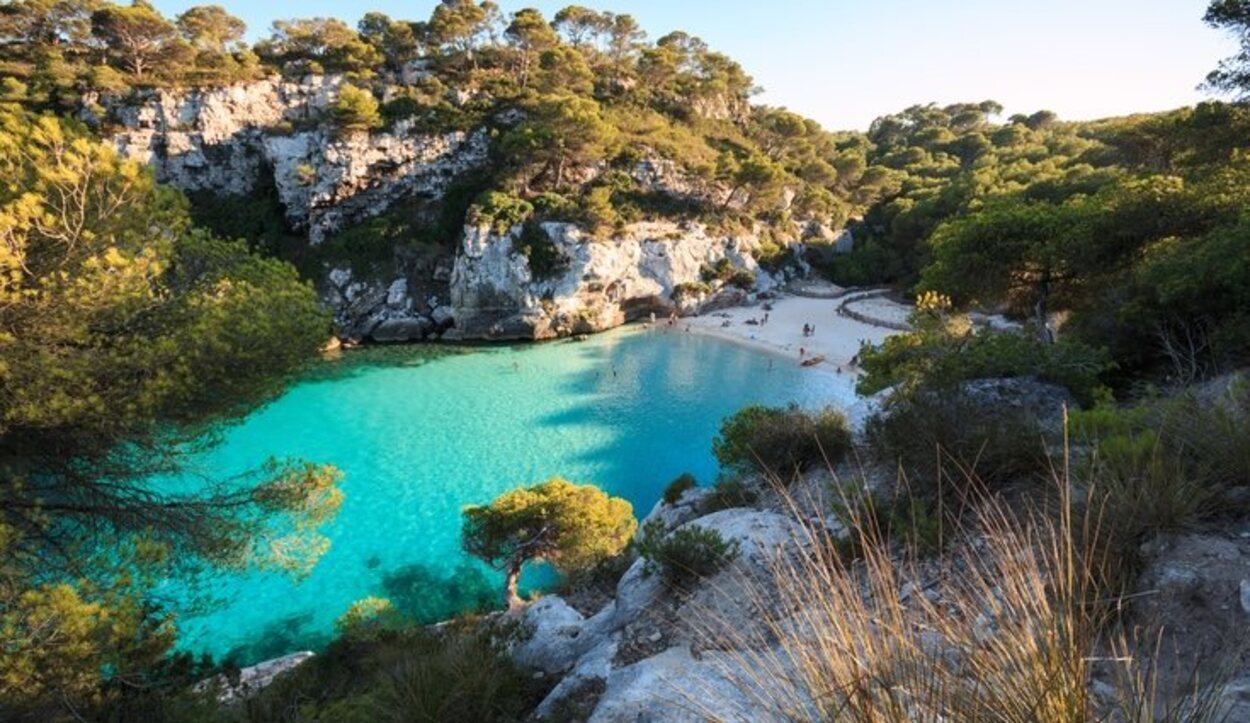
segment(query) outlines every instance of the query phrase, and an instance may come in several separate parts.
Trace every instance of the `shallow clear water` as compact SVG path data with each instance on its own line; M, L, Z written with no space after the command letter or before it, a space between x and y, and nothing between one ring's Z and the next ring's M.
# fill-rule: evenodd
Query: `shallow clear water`
M499 598L499 579L459 551L460 511L467 504L487 502L507 489L560 475L576 482L590 482L631 501L639 518L646 515L673 477L689 470L707 485L718 473L709 445L723 417L750 403L846 404L852 397L850 380L800 368L795 362L702 336L677 332L622 330L585 341L486 349L440 357L421 364L402 364L392 352L386 362L335 378L305 381L224 434L223 442L198 461L204 472L227 475L253 468L271 456L295 456L342 468L346 498L337 518L325 530L333 543L312 574L298 583L281 574L221 574L203 581L199 591L219 601L214 606L179 613L180 646L246 662L322 644L349 603L368 595L386 596L411 615L433 620ZM178 598L185 590L171 580L162 592Z

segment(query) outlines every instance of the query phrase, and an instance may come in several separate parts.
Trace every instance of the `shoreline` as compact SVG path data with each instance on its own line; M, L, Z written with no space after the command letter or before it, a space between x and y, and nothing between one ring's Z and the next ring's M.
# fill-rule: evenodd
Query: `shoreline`
M765 312L761 303L750 306L735 307L679 319L674 333L697 333L738 344L783 358L795 364L822 355L825 360L809 368L819 372L854 378L861 372L852 362L859 352L862 341L878 345L886 338L903 332L872 325L837 314L839 300L803 296L785 295L771 301L771 311ZM895 314L903 314L908 308L891 300L875 300ZM811 336L803 336L803 324L813 325L816 329ZM769 316L767 323L747 324L749 318L761 323L766 312ZM663 330L665 322L657 319L656 328Z

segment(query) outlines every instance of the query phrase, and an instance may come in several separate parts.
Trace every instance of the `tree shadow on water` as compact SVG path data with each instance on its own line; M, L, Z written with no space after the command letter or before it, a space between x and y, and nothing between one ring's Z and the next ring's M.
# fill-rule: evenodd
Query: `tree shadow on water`
M414 563L384 572L381 577L382 596L390 600L393 606L408 619L420 624L427 624L441 621L465 612L483 612L497 606L501 596L501 584L490 578L480 566L465 562L446 574L431 566Z
M269 624L246 644L234 647L222 659L230 665L242 667L283 656L299 650L322 650L330 641L330 636L323 632L311 629L314 621L314 612L309 610L281 618Z

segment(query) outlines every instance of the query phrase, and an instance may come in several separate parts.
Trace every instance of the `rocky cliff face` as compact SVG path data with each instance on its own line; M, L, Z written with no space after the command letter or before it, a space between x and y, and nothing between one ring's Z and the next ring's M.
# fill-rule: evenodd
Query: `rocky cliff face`
M756 238L711 236L700 226L681 227L670 223L637 224L622 234L602 241L591 238L569 224L543 224L542 230L563 262L563 270L545 278L535 273L526 257L516 251L520 228L498 237L485 228L468 228L451 277L450 297L455 316L455 333L466 338L546 338L599 331L654 313L663 316L674 311L683 314L746 300L746 290L721 284L705 285L700 274L722 260L755 273L757 291L771 289L777 282L757 265L750 253L760 245Z
M152 165L159 180L187 191L208 191L219 194L246 195L253 193L267 172L271 174L287 218L293 228L307 233L313 245L352 223L379 214L404 198L441 196L455 179L487 163L487 132L428 134L415 133L410 121L398 121L386 132L340 134L325 121L343 82L337 77L313 76L298 84L274 79L216 89L151 90L134 97L93 96L87 118L99 125L116 128L112 140L125 155Z
M387 342L429 339L538 339L604 330L648 314L689 313L744 301L749 292L771 289L778 281L758 268L750 253L760 246L754 236L717 236L698 225L642 223L606 239L593 239L569 224L546 224L541 229L556 252L552 268L535 269L520 247L521 228L498 234L487 228L466 227L453 255L401 265L390 275L339 265L328 268L319 283L345 338ZM408 121L398 121L383 132L339 134L326 119L342 84L341 78L312 76L299 83L273 79L224 88L181 91L153 90L132 97L93 96L85 104L84 119L111 133L114 144L127 156L151 164L160 180L187 191L251 196L270 178L289 224L315 245L404 201L439 201L453 184L489 164L489 130L424 134ZM688 181L670 161L650 158L639 163L634 175L647 189L690 198L709 191ZM754 273L758 284L751 290L702 282L701 270L722 261Z

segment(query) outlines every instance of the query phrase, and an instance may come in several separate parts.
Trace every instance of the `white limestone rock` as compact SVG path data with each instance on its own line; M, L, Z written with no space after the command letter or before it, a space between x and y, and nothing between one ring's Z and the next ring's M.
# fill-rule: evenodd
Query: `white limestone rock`
M414 196L439 197L459 175L487 163L488 131L418 134L403 120L385 132L337 134L325 121L328 109L337 98L342 76L309 76L299 82L269 79L214 89L153 89L134 96L93 95L85 99L86 107L103 106L106 119L121 126L112 141L125 156L152 165L159 180L189 191L209 191L225 195L251 194L269 167L288 220L316 243L348 224L381 213L397 201Z
M687 526L696 526L719 533L726 540L738 541L740 557L752 562L765 562L771 559L777 551L795 542L806 539L807 534L799 523L789 516L766 510L747 508L733 508L715 512L687 523Z
M673 291L683 284L701 284L701 270L725 258L734 266L752 271L770 288L777 283L771 276L761 274L751 252L759 249L759 240L753 236L723 237L710 235L703 226L656 222L636 224L612 239L592 239L572 224L546 223L542 228L567 264L551 278L535 278L526 257L516 250L519 227L499 236L488 227L468 228L451 276L451 301L456 310L456 333L462 338L546 338L601 331L654 312L663 316L677 307ZM732 288L726 296L705 298L699 311L708 310L713 304L736 304L746 301L746 293Z
M521 623L522 635L528 636L513 648L512 657L519 664L551 674L566 671L575 663L587 647L582 636L585 617L570 606L560 596L548 596L528 606L522 614Z
M223 673L198 683L194 687L195 693L204 692L214 688L218 691L217 696L221 703L234 703L254 695L272 683L278 676L294 669L306 661L314 657L314 652L302 651L240 669L237 683L233 685Z
M739 721L773 720L771 711L764 709L748 691L749 673L735 674L735 670L741 671L741 665L731 654L706 653L697 661L686 647L674 647L664 652L612 672L607 678L607 687L589 720L593 723L646 723L663 721L667 723L701 723L708 720Z
M617 629L622 628L655 603L664 593L664 586L660 576L649 569L647 561L640 558L632 564L618 582L615 602L611 610L612 626Z
M649 523L657 521L662 525L664 530L670 530L699 516L700 512L700 507L711 493L710 489L702 487L695 487L685 491L673 505L661 500L657 501L650 512L640 523L637 535L641 535L643 530Z

